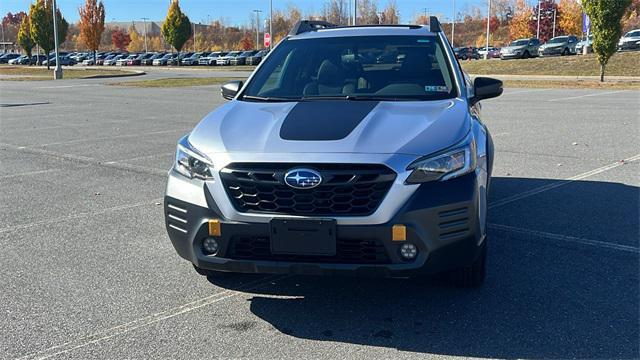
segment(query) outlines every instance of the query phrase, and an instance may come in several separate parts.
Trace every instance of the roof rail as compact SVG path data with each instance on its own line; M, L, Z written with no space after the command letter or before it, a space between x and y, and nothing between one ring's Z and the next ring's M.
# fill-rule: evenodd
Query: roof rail
M437 17L435 16L430 16L430 29L428 29L432 32L440 32L442 31L440 23Z
M302 20L297 22L289 33L291 36L313 31L320 29L336 27L336 25L325 21L306 20Z

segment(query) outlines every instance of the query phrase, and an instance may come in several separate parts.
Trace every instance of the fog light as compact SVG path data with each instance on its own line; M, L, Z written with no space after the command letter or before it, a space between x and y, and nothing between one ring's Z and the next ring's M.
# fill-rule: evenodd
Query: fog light
M218 241L214 238L206 238L203 242L203 249L205 253L209 255L217 253L219 246Z
M410 243L404 243L400 248L400 254L404 260L413 260L417 255L418 250L416 246Z

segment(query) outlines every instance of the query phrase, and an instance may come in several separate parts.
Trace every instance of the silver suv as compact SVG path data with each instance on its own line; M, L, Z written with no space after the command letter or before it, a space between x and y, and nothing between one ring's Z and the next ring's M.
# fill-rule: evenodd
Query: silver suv
M557 55L561 55L565 56L567 55L576 54L576 45L578 44L578 40L576 36L571 35L569 36L563 36L555 37L551 39L541 46L539 48L539 55L542 56Z
M178 141L174 166L168 176L164 206L167 232L178 254L193 263L198 273L211 276L223 272L325 274L346 273L398 277L445 272L458 286L480 286L485 276L487 200L493 160L493 146L489 132L479 118L480 100L501 95L502 82L488 78L477 78L472 82L462 71L436 17L431 19L431 26L370 26L336 27L326 22L301 21L261 63L246 82L233 81L222 86L222 97L231 100L206 116L191 132Z
M509 59L521 58L522 59L538 56L538 49L540 45L540 41L536 38L525 38L523 39L519 39L512 42L507 46L502 48L500 51L500 58L504 60Z

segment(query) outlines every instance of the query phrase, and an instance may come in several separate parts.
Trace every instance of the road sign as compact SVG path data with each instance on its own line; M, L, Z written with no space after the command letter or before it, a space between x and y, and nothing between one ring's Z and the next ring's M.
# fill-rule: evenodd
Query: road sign
M266 32L264 34L264 47L270 47L271 42L271 38L270 33Z

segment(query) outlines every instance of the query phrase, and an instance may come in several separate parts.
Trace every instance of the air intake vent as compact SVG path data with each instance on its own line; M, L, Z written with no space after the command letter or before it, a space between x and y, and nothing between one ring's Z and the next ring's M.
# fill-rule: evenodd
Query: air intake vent
M439 212L439 238L442 240L450 240L460 238L469 235L469 211L467 207L463 207Z
M166 214L168 225L168 227L183 233L186 234L187 232L186 227L187 229L187 220L186 216L187 214L187 210L176 205L168 203L166 209Z

